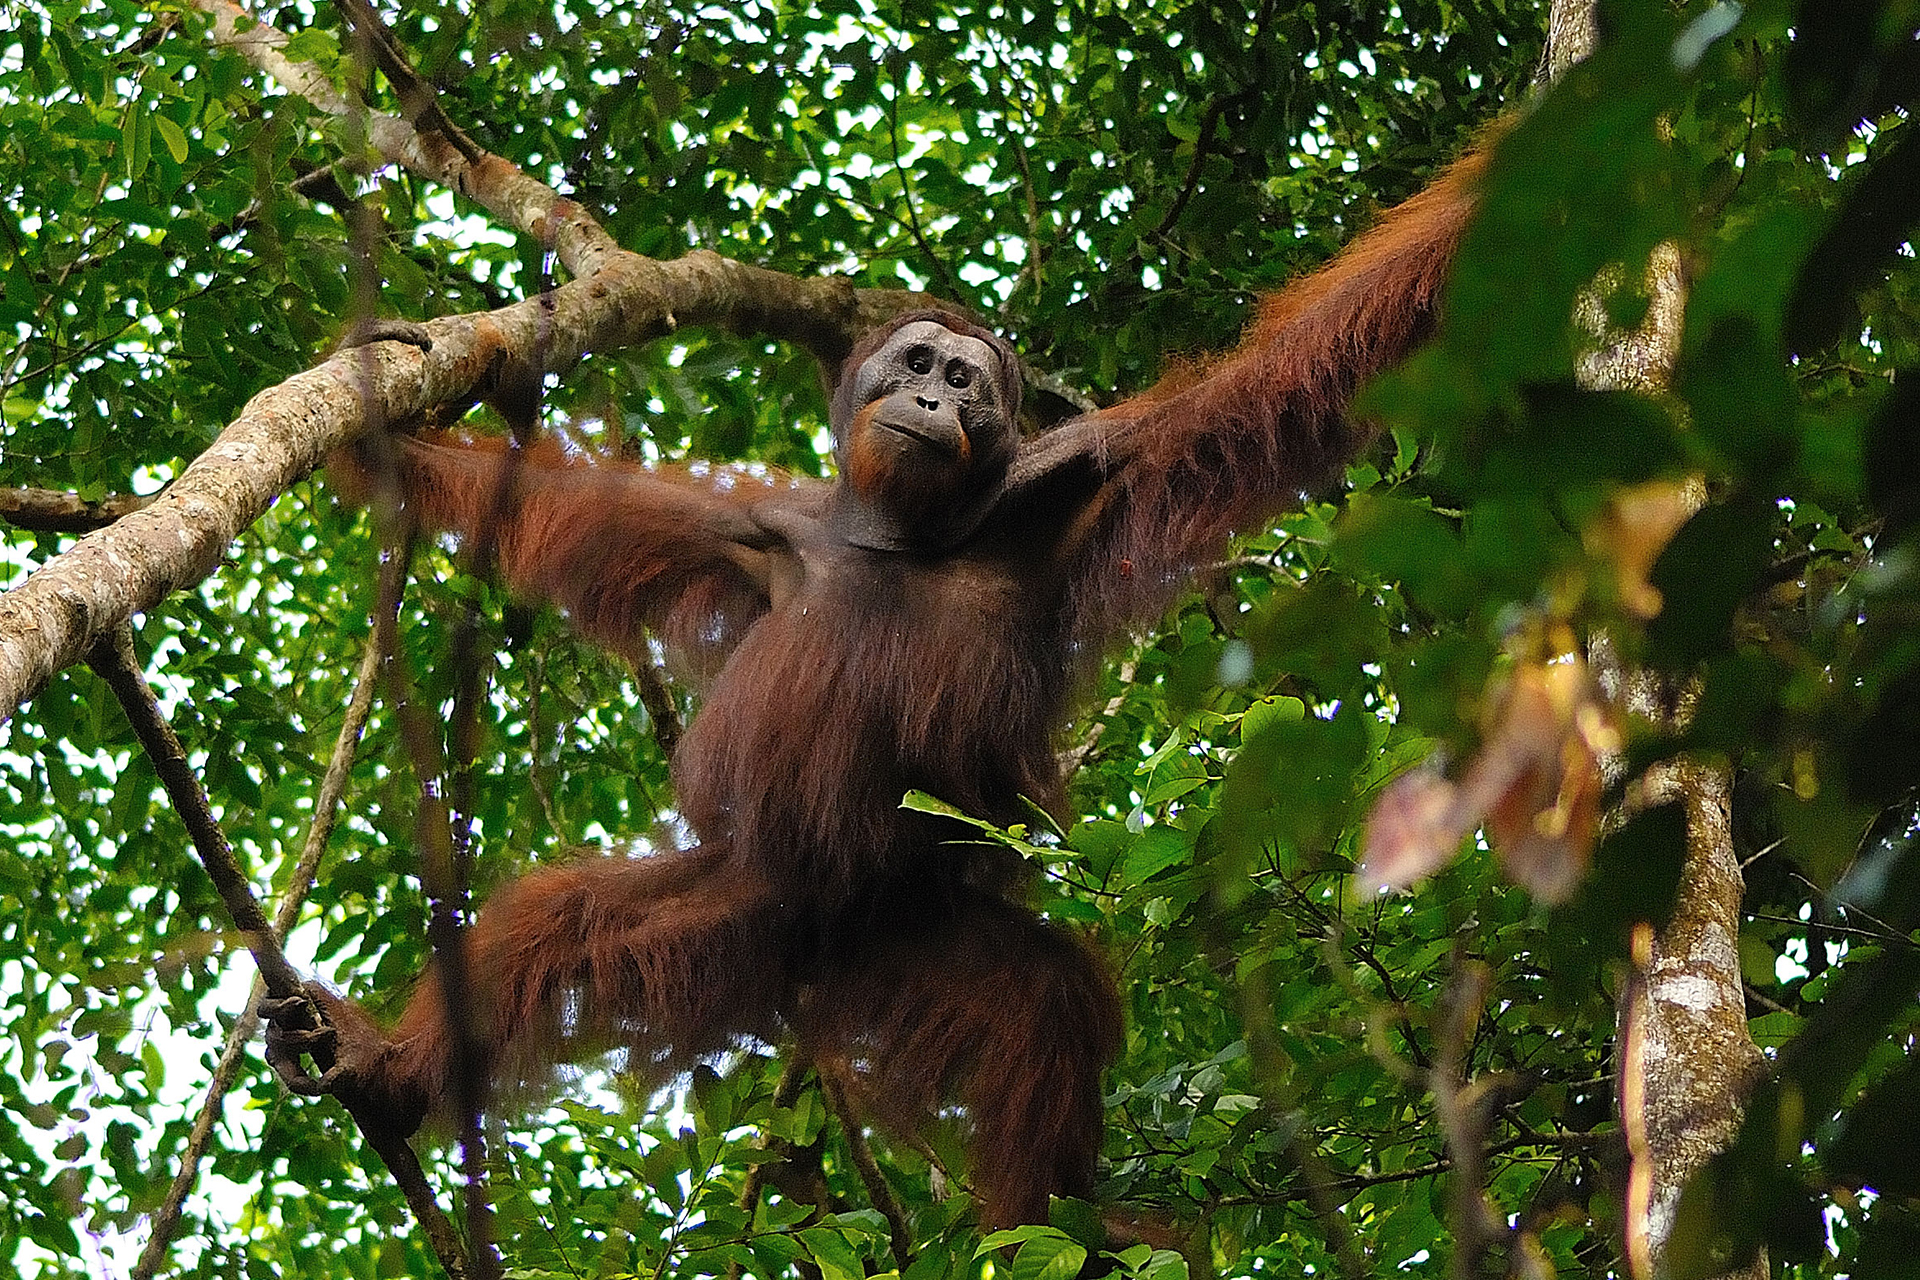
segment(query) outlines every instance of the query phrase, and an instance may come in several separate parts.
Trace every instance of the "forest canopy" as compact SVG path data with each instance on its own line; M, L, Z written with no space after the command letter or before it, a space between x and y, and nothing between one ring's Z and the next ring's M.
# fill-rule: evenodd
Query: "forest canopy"
M282 5L19 0L0 21L0 546L0 1255L26 1276L487 1273L526 1276L1072 1276L1090 1262L1133 1276L1751 1274L1906 1275L1920 1243L1913 1047L1920 982L1920 630L1920 274L1915 264L1920 22L1911 4L1603 2L1594 52L1567 68L1568 5L1532 0L1014 4ZM1360 393L1377 444L1335 483L1237 544L1153 630L1113 656L1057 744L1074 768L1070 822L977 827L1039 868L1038 907L1088 934L1120 978L1127 1016L1094 1202L1055 1202L1052 1225L982 1237L955 1113L916 1142L888 1136L783 1043L747 1044L653 1095L598 1059L566 1091L489 1110L483 1169L429 1139L411 1186L335 1101L292 1097L262 1060L249 984L312 975L387 1015L431 957L432 898L460 903L591 841L643 851L677 838L667 751L699 699L649 652L616 660L502 590L454 538L404 539L315 468L352 436L420 423L525 430L649 463L703 460L819 478L833 470L823 381L863 327L928 302L963 310L1008 339L1025 365L1029 433L1117 401L1238 335L1254 300L1322 262L1480 138L1493 158L1433 343ZM399 344L352 345L367 321L439 322L435 363ZM285 958L234 904L286 914Z

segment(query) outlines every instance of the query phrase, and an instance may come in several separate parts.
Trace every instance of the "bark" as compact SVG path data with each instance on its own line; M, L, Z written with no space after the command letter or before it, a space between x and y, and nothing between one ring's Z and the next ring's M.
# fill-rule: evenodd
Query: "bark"
M1750 1037L1737 956L1743 877L1731 844L1731 768L1725 760L1686 758L1649 769L1628 798L1635 808L1677 801L1684 806L1687 848L1673 914L1663 929L1651 932L1620 1015L1620 1070L1640 1077L1619 1089L1632 1163L1626 1224L1628 1256L1637 1277L1660 1274L1684 1182L1734 1139L1744 1112L1744 1099L1760 1067L1761 1053ZM1685 291L1678 251L1662 245L1649 263L1650 312L1642 329L1609 342L1583 362L1581 378L1589 386L1659 391L1677 354ZM1632 716L1670 734L1682 730L1691 713L1691 687L1674 689L1651 672L1622 669L1603 636L1590 643L1595 667L1616 702ZM1694 478L1676 483L1683 510L1696 510L1705 502L1705 483ZM1765 1256L1727 1277L1765 1279Z
M126 515L150 505L152 497L136 495L115 495L96 501L85 500L77 493L36 488L0 487L0 520L19 528L37 531L82 533L105 527Z
M1641 1115L1631 1121L1646 1137L1633 1178L1643 1189L1630 1215L1629 1230L1645 1232L1645 1255L1658 1274L1671 1236L1675 1213L1685 1181L1733 1141L1743 1117L1746 1093L1762 1068L1763 1058L1749 1033L1736 949L1743 882L1730 837L1730 778L1724 764L1688 760L1668 767L1654 785L1668 790L1686 806L1687 850L1676 911L1664 929L1654 932L1645 962L1643 994L1623 1012L1622 1038L1631 1041L1641 1065ZM1768 1271L1765 1255L1728 1276L1764 1280Z

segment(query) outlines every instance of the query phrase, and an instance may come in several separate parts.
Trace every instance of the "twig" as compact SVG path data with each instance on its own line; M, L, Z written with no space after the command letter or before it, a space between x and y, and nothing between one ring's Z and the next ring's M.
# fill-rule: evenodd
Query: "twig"
M738 1200L739 1207L747 1213L745 1228L751 1233L761 1197L776 1171L795 1164L797 1155L807 1154L813 1159L813 1186L805 1197L797 1195L790 1189L791 1178L778 1186L789 1199L815 1204L815 1212L807 1220L831 1210L830 1200L818 1162L824 1144L819 1139L804 1150L796 1148L790 1140L780 1139L768 1142L763 1139L762 1148L779 1152L779 1159L755 1163L749 1171ZM772 1100L776 1109L791 1109L798 1100L813 1064L803 1050L795 1046L788 1054ZM727 1280L742 1280L742 1269L738 1261L728 1263ZM805 1277L807 1263L797 1263Z
M1255 52L1257 63L1253 83L1233 93L1212 101L1204 114L1195 138L1193 156L1177 197L1148 239L1160 240L1171 232L1200 183L1214 128L1227 108L1252 99L1265 91L1271 82L1264 74L1264 52L1267 47L1266 28L1273 11L1272 0L1262 4L1248 47Z
M549 828L555 831L562 829L554 805L550 786L541 778L539 745L543 729L543 692L546 686L546 655L536 649L531 655L527 681L527 706L528 740L533 746L528 765L527 780Z
M683 728L670 688L658 663L648 658L636 657L631 664L639 697L652 725L653 735L664 756L671 760L682 734Z
M1023 359L1020 363L1023 380L1026 386L1058 398L1080 414L1091 414L1099 411L1101 404L1083 389L1071 385L1056 373L1041 370Z
M796 1052L788 1056L775 1089L773 1106L778 1109L790 1109L797 1100L804 1084L808 1065L800 1053ZM772 1161L754 1163L749 1169L737 1201L739 1206L746 1214L745 1229L751 1232ZM728 1265L728 1280L740 1280L743 1271L736 1260ZM761 1145L764 1150L769 1146L763 1135Z
M919 222L911 183L902 158L899 134L899 103L905 92L904 78L895 74L893 78L895 92L889 100L888 121L894 168L902 186L902 201L906 214L910 236L944 284L946 294L955 298L964 297L966 291L925 236ZM894 61L888 58L889 71L893 69Z
M1342 1202L1335 1199L1332 1193L1340 1187L1338 1181L1330 1177L1318 1153L1303 1134L1296 1134L1286 1150L1294 1161L1301 1177L1302 1196L1321 1225L1327 1249L1333 1254L1341 1274L1351 1280L1370 1275L1371 1271L1362 1253L1356 1246L1351 1225L1345 1215L1340 1212Z
M421 77L408 61L388 27L366 0L337 0L336 6L347 20L362 46L389 81L401 103L407 120L417 128L423 126L442 135L470 165L479 163L488 153L453 123L441 106L435 88Z
M314 803L313 819L301 854L289 876L272 924L273 938L283 942L303 907L334 828L359 741L371 708L373 690L383 652L378 630L368 638L340 731ZM259 1027L257 1007L266 985L257 975L246 1006L231 1030L202 1105L192 1127L176 1176L162 1205L152 1218L149 1239L132 1273L132 1280L152 1280L165 1258L186 1199L192 1189L224 1099L236 1079L246 1045L251 1042Z
M1157 240L1166 236L1176 224L1199 184L1214 128L1226 108L1239 102L1249 96L1249 90L1244 90L1213 100L1207 108L1197 129L1189 167L1176 198L1157 227L1150 233L1149 238Z
M1361 1191L1379 1186L1427 1179L1451 1170L1454 1166L1450 1159L1442 1158L1405 1169L1375 1174L1348 1174L1331 1178L1322 1185L1326 1191L1344 1193L1349 1198ZM1308 1199L1307 1187L1298 1186L1271 1193L1249 1193L1220 1196L1214 1203L1220 1207L1285 1205Z
M1390 971L1379 959L1371 943L1364 934L1356 934L1350 942L1345 921L1336 916L1326 924L1324 950L1330 972L1343 989L1356 999L1372 1005L1384 1003L1361 985L1348 956L1355 957L1379 978L1385 1006L1392 1024L1400 1029L1412 1068L1380 1040L1377 1044L1371 1030L1368 1036L1369 1048L1381 1065L1403 1080L1413 1079L1415 1072L1431 1072L1432 1061L1415 1036L1409 1003L1398 990Z
M1910 937L1889 928L1873 930L1826 921L1810 921L1794 916L1760 912L1747 912L1748 919L1809 928L1816 928L1823 931L1853 936L1881 945L1898 948L1911 948L1916 945ZM1849 905L1848 910L1858 910Z
M501 1266L488 1238L491 1218L484 1196L484 1137L479 1124L485 1081L485 1055L474 1016L459 908L463 900L454 845L454 823L438 786L445 773L445 757L433 725L411 697L411 679L397 656L387 664L387 701L394 711L418 788L415 827L418 869L430 903L428 934L437 978L452 1033L451 1092L461 1127L462 1164L467 1183L468 1253L481 1280L499 1276ZM377 493L383 513L399 513L397 527L390 530L381 576L379 618L382 626L392 627L414 540L412 517L398 504L399 478L391 437L377 421L367 438L373 445Z
M341 185L336 170L341 165L340 161L309 167L307 162L294 158L288 162L298 176L286 186L288 191L307 200L330 205L344 217L349 218L362 202L351 194ZM252 229L272 207L273 197L257 195L248 205L225 222L217 225L207 233L210 240L220 240Z
M1042 297L1042 271L1050 250L1041 238L1039 201L1031 167L1027 142L1033 119L1032 112L1019 103L1020 129L1016 134L1012 128L1017 103L1007 87L1009 77L993 76L991 80L1006 116L1010 133L1014 134L1011 148L1021 173L1027 236L1026 256L1015 282L998 312L1005 317L1024 279L1032 279L1035 301Z
M1485 1256L1501 1228L1485 1193L1487 1127L1491 1117L1485 1083L1468 1081L1469 1050L1490 979L1485 965L1456 954L1453 977L1446 992L1434 1068L1428 1073L1437 1111L1454 1167L1450 1215L1455 1247L1450 1274L1465 1280L1482 1274Z
M1655 1170L1647 1123L1644 1017L1655 932L1650 924L1642 921L1634 926L1631 941L1632 971L1622 1001L1618 1023L1623 1032L1618 1075L1618 1097L1629 1160L1624 1230L1624 1250L1632 1280L1652 1280L1655 1275L1650 1221Z
M1118 669L1117 680L1122 687L1120 692L1113 696L1097 715L1093 716L1086 732L1077 747L1061 752L1062 773L1070 778L1088 762L1102 739L1109 718L1118 713L1125 704L1129 686L1137 669L1137 658L1127 658Z

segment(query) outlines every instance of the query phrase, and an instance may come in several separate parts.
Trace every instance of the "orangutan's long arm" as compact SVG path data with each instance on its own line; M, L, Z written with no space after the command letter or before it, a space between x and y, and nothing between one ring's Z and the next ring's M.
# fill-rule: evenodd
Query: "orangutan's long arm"
M510 461L504 440L433 435L396 437L396 466L405 504L426 531L453 531L468 539L491 536L497 570L511 591L560 606L580 633L619 654L636 657L644 644L643 627L681 650L714 656L767 607L765 549L775 540L751 515L752 507L780 496L785 482L719 465L702 471L597 461L569 454L551 440L538 442ZM359 450L336 456L329 469L350 495L368 490L375 481ZM501 494L502 477L510 477L511 492Z
M1087 496L1065 545L1075 633L1094 640L1158 615L1191 568L1218 555L1231 533L1250 529L1326 479L1365 446L1371 431L1347 417L1350 400L1362 381L1399 361L1433 330L1445 277L1474 208L1485 159L1477 152L1456 163L1425 190L1391 211L1326 265L1265 300L1239 347L1211 362L1176 372L1142 395L1094 416L1065 425L1029 445L1016 465L1014 490L1082 489Z

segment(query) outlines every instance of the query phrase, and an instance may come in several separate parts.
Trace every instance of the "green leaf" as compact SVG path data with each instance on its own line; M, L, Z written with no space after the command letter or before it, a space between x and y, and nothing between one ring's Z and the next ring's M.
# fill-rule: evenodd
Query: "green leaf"
M1304 722L1306 715L1305 703L1300 699L1284 696L1261 698L1250 705L1242 718L1241 729L1243 741L1249 740L1275 725Z
M155 114L152 119L153 127L159 134L175 164L185 164L188 152L188 142L184 131L175 122L163 115Z
M1088 1256L1086 1248L1056 1228L1044 1226L1029 1226L991 1233L975 1252L976 1259L997 1250L1017 1245L1010 1271L1015 1280L1067 1280L1076 1275Z
M830 1228L816 1227L802 1230L798 1234L814 1264L818 1266L825 1280L864 1280L865 1274L857 1252L844 1233Z

